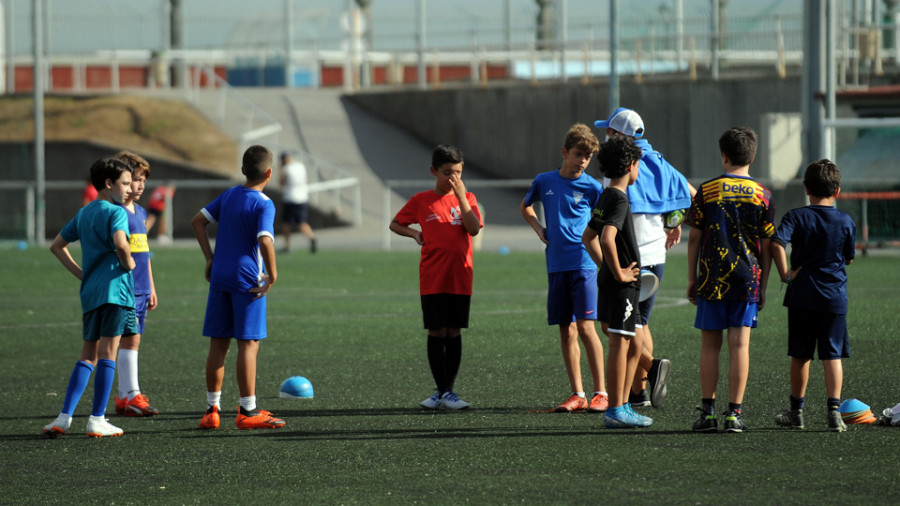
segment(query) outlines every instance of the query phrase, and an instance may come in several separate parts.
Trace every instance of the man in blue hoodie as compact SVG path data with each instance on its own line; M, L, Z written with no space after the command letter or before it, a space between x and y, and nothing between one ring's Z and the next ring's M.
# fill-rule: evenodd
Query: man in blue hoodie
M631 109L620 107L606 120L595 120L595 127L606 130L607 138L622 135L632 137L635 143L642 151L637 181L628 187L628 194L641 260L642 270L650 270L662 281L664 271L666 251L681 241L681 220L684 210L690 207L691 199L696 191L681 173L665 160L662 154L654 150L644 137L644 124L639 114ZM656 294L639 304L645 346L629 400L633 407L653 406L660 408L667 394L666 383L672 365L667 359L653 359L653 342L649 326L649 322Z

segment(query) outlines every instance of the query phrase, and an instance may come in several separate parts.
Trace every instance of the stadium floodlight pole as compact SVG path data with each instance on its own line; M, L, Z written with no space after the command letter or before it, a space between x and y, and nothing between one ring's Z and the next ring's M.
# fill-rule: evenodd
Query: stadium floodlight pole
M824 114L823 108L818 96L823 87L823 40L824 36L825 0L804 0L804 45L802 101L803 131L803 137L805 141L803 160L816 160L824 157L825 153L823 148Z
M610 67L609 90L609 113L611 114L619 105L620 98L619 85L618 58L618 0L610 0Z
M6 53L6 43L8 39L5 33L9 25L5 20L5 12L3 4L0 2L0 29L3 33L3 35L0 39L0 58L3 62L8 61L12 57ZM5 64L0 63L0 94L6 94L7 90L6 85L6 76L5 74L6 68Z
M564 84L568 81L567 48L567 30L568 26L567 19L567 0L560 0L559 6L560 12L559 20L560 26L560 37L559 44L561 60L561 79Z
M676 46L678 69L681 70L683 66L684 62L684 0L676 0L675 14L676 32Z
M293 10L292 8L293 0L284 0L285 34L285 44L284 49L285 53L284 70L285 87L289 88L293 88L293 60L292 56L293 48Z
M721 5L719 0L711 0L712 5L711 24L710 52L711 56L710 66L711 70L711 76L714 81L719 80L719 47L721 34L720 31L720 9Z
M45 245L46 202L45 157L43 85L44 74L43 69L44 62L43 55L43 27L44 19L42 9L44 0L33 0L32 9L34 58L33 65L34 127L35 193L36 210L35 229L34 233L37 245Z
M833 121L836 117L836 61L837 7L835 0L826 0L825 25L825 94L826 102L825 114L828 121ZM823 142L822 153L832 161L836 158L835 142L836 134L835 129L830 127L823 130Z
M427 86L426 66L425 61L426 33L426 9L425 0L417 0L417 7L418 20L417 41L417 50L418 54L417 77L418 75L417 84L418 88L424 90Z
M506 45L507 51L512 52L513 48L513 44L512 13L512 0L505 0L505 6L504 15L505 25Z

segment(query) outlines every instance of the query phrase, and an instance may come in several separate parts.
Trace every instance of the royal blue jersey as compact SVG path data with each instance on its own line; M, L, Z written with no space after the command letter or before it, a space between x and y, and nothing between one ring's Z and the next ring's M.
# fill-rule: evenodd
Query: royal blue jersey
M274 240L274 227L275 205L263 192L240 186L229 188L201 211L210 222L219 224L216 237L216 244L211 276L211 289L234 292L246 292L251 288L256 287L264 272L264 268L258 242L260 237L267 236Z
M773 240L783 245L791 243L790 268L802 267L787 289L784 300L784 306L802 308L839 314L847 314L847 281L846 264L855 257L855 224L848 214L832 206L811 205L794 209L784 215Z
M134 213L130 212L124 205L120 205L126 212L128 219L129 239L131 254L136 264L135 268L132 272L134 281L134 293L137 295L149 295L151 291L150 273L149 269L150 255L146 225L147 213L145 209L138 204L134 204Z
M113 236L119 230L129 234L127 214L123 208L105 200L94 200L77 212L76 216L63 227L60 235L68 244L80 240L82 251L82 278L80 291L83 314L106 304L114 304L130 308L135 308L133 281L132 272L122 268L117 256Z
M557 170L541 173L536 177L525 197L525 205L530 206L538 201L542 203L546 228L545 236L549 243L546 248L547 273L598 268L582 243L582 235L590 218L592 208L596 205L603 190L601 185L596 179L583 172L577 179L564 178Z

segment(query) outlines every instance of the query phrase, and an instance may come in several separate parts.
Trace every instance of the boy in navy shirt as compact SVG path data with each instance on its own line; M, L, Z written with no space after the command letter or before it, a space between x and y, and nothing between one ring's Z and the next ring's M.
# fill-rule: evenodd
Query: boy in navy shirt
M784 216L771 245L772 256L782 281L788 284L783 306L788 307L788 354L791 358L790 375L791 391L789 409L775 418L776 425L799 429L805 428L803 413L810 362L816 350L823 365L827 397L827 430L839 432L847 430L839 412L843 373L841 359L851 356L846 321L848 302L846 289L847 281L846 266L853 261L855 254L855 224L848 214L835 208L834 202L840 192L840 172L834 163L824 158L807 165L803 183L811 205L792 210ZM790 269L787 263L785 245L791 243Z

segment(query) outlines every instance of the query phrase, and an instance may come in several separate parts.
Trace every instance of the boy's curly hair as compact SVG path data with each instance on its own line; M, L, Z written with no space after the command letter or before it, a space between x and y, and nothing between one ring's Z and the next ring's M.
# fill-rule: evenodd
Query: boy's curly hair
M597 157L601 173L605 176L611 179L616 179L625 175L628 171L628 167L636 161L640 160L642 153L641 148L637 146L632 138L624 135L617 135L612 137L601 145Z

